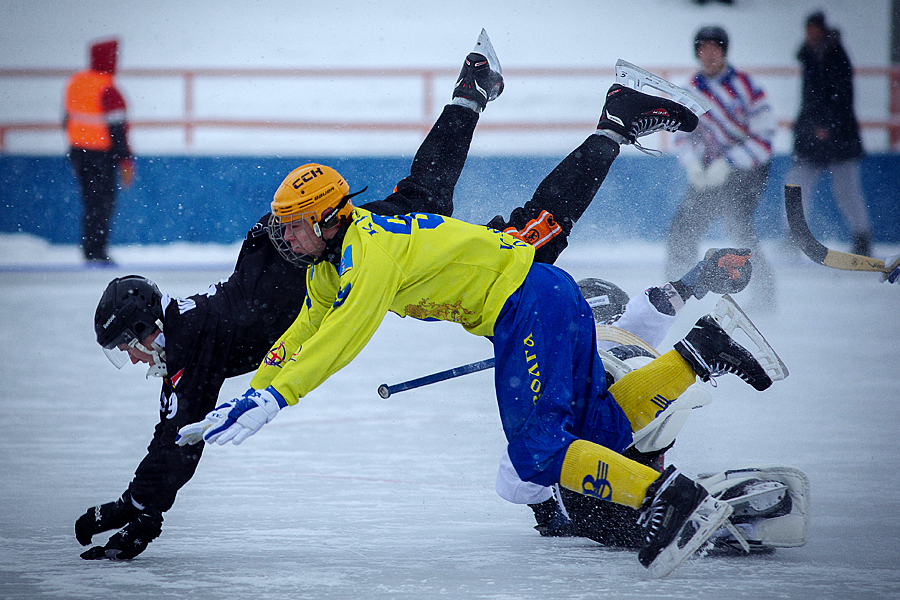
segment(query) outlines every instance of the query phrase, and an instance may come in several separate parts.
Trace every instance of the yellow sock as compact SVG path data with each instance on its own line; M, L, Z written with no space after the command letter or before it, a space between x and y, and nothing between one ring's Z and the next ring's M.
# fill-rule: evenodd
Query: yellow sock
M638 431L648 424L675 399L696 381L696 375L690 366L675 350L671 350L644 366L628 373L609 387L609 391L628 418L634 431Z
M576 492L625 505L635 508L639 508L651 483L659 477L659 473L651 468L631 460L607 448L585 440L576 440L568 448L563 464L560 477L560 485Z

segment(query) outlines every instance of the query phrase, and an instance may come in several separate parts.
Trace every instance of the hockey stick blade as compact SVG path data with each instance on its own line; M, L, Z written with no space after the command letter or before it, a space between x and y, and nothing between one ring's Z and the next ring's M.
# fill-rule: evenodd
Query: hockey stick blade
M494 358L483 360L436 373L412 380L393 385L383 384L378 387L378 393L380 397L386 399L395 393L409 390L468 374L495 367L494 366Z
M799 244L803 252L813 261L824 266L843 270L877 272L888 272L892 270L885 267L884 261L870 257L832 250L823 245L812 235L805 218L802 202L802 192L800 187L795 185L785 185L784 193L787 218L790 230L793 236Z
M502 75L502 69L495 51L485 29L482 29L475 46L473 52L479 53L483 55L487 58L490 70Z
M787 367L751 320L731 297L726 293L720 299L711 315L714 320L730 335L737 330L741 330L756 348L747 347L773 381L784 380L789 374ZM735 340L743 345L742 340Z
M669 95L671 99L687 107L698 117L708 111L711 107L708 101L690 91L676 85L642 68L620 59L615 64L616 74L616 82L644 93L644 87L649 87Z

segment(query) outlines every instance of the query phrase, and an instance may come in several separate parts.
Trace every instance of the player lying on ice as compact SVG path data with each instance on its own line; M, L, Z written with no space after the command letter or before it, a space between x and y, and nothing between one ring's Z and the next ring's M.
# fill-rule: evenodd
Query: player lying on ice
M737 553L770 552L779 547L797 547L805 544L808 532L809 482L803 471L785 466L748 466L702 475L697 479L711 494L730 503L735 511L725 525L710 538L716 550ZM641 547L642 535L635 509L571 491L557 485L548 487L521 481L506 455L498 471L496 489L499 495L510 502L529 505L533 510L540 535L555 537L586 537L605 545L635 549ZM607 281L592 278L577 282L592 309L598 332L599 353L605 365L607 381L615 381L627 373L646 364L660 353L656 350L675 320L675 308L659 311L659 297L652 301L653 293L640 294L630 298L621 288ZM654 419L634 434L634 441L623 455L661 471L664 465L664 453L671 447L692 409L704 406L711 401L709 391L695 383L678 397L660 408ZM786 377L787 370L744 313L728 295L718 302L712 317L729 331L741 329L759 339L757 354L766 365L771 377L776 380ZM720 251L711 250L694 271L715 263ZM697 297L705 295L705 286L698 282L692 294ZM690 274L673 285L681 289L684 280L693 279ZM681 308L680 296L672 296L673 301Z
M352 205L349 185L332 168L310 163L290 172L276 192L268 235L286 258L308 266L307 300L295 322L271 348L244 395L220 405L203 420L180 429L178 444L242 442L349 362L366 345L388 311L424 320L446 320L459 323L470 333L488 337L494 345L496 394L512 464L522 480L548 486L553 484L639 509L643 538L638 559L655 576L666 576L723 524L733 509L671 466L661 473L619 454L632 442L632 433L653 419L659 408L653 398L676 398L697 380L727 372L736 374L760 391L768 388L773 381L749 351L735 343L712 319L703 318L674 349L607 387L603 364L597 352L593 314L575 282L561 269L534 261L534 247L509 234L428 213L385 218ZM680 104L614 86L608 95L599 126L629 142L642 133L639 123L650 112L672 129L692 129L698 119Z
M164 376L160 420L147 453L122 499L89 510L76 523L76 534L80 542L88 545L93 534L122 527L104 546L85 551L84 558L133 558L161 532L162 513L172 507L177 491L191 478L201 455L202 446L177 447L172 443L179 427L199 419L215 406L216 396L225 378L248 372L258 365L270 345L297 315L305 294L305 269L293 267L280 259L265 232L266 216L247 234L233 276L202 294L181 300L162 296L151 282L136 276L112 281L98 307L96 325L99 342L115 355L115 347L126 348L132 361L151 364L151 373ZM365 207L391 214L423 209L450 214L453 188L464 161L479 112L486 103L464 97L469 79L463 78L453 94L455 103L447 106L414 159L410 176L400 182L394 195ZM592 135L548 176L527 206L514 212L511 222L529 222L521 217L529 211L542 216L541 203L562 212L570 209L547 243L538 248L536 259L554 260L565 244L565 236L593 197L619 147L604 135ZM572 205L557 200L562 191L579 200ZM706 269L708 274L725 268L711 264ZM554 225L553 219L546 215L538 223ZM731 286L722 291L739 291Z

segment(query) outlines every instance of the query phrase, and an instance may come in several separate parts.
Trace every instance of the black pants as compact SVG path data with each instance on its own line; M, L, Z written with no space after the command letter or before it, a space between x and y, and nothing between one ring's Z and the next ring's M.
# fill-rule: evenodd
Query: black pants
M116 184L116 160L111 153L73 148L71 148L69 154L71 165L78 180L83 202L83 210L81 243L85 260L108 260L107 249L110 221L115 204Z
M522 231L545 211L550 213L561 226L561 232L548 243L537 249L535 262L553 263L567 245L567 238L575 224L590 204L619 153L619 145L606 137L592 134L556 166L544 179L526 204L513 210L508 221L497 215L487 226L501 230L512 227ZM363 207L378 214L405 214L411 212L426 212L450 216L453 210L453 191L464 166L479 114L465 107L447 105L421 145L413 161L409 176L399 182L394 192L384 200L368 203ZM572 528L565 535L585 536L604 544L633 548L639 547L641 532L636 523L636 510L563 490L565 503L572 520Z
M565 158L544 178L532 197L524 206L513 210L508 221L497 215L487 225L500 231L510 227L522 231L544 211L550 213L562 229L553 239L536 250L534 262L553 264L567 245L567 239L574 225L591 203L619 152L619 145L606 137L592 134Z
M769 164L749 170L734 170L722 186L699 190L693 187L689 187L669 227L666 243L667 258L666 267L666 278L674 282L696 264L699 244L714 222L720 218L729 240L738 247L750 248L753 253L753 273L748 289L761 306L768 305L774 302L774 276L772 268L761 249L754 221L754 215L768 179Z
M424 212L448 216L452 216L454 189L465 163L479 114L468 108L455 105L447 105L420 146L413 160L409 175L398 183L393 193L383 200L368 203L362 206L367 210L382 215L400 215L412 212Z
M567 238L574 225L591 203L619 152L619 145L608 138L592 134L556 166L544 179L526 204L513 210L508 220L498 215L489 222L487 226L500 230L512 227L522 231L545 210L561 225L561 232L549 242L537 249L534 261L552 264L567 246ZM411 212L427 212L451 217L453 210L453 191L464 166L479 115L468 108L448 104L421 145L412 163L410 175L399 182L394 192L384 200L366 204L364 208L378 214L405 214Z

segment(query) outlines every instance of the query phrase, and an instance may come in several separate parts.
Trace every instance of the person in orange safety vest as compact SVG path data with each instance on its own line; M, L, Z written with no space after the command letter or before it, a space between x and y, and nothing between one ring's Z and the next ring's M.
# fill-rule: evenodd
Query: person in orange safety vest
M93 43L90 48L90 68L72 75L67 84L65 92L65 129L69 146L68 157L79 183L84 206L81 243L85 261L97 264L112 264L107 249L110 221L115 203L118 172L123 187L128 187L133 180L134 164L127 138L126 102L114 83L119 41L111 39Z

